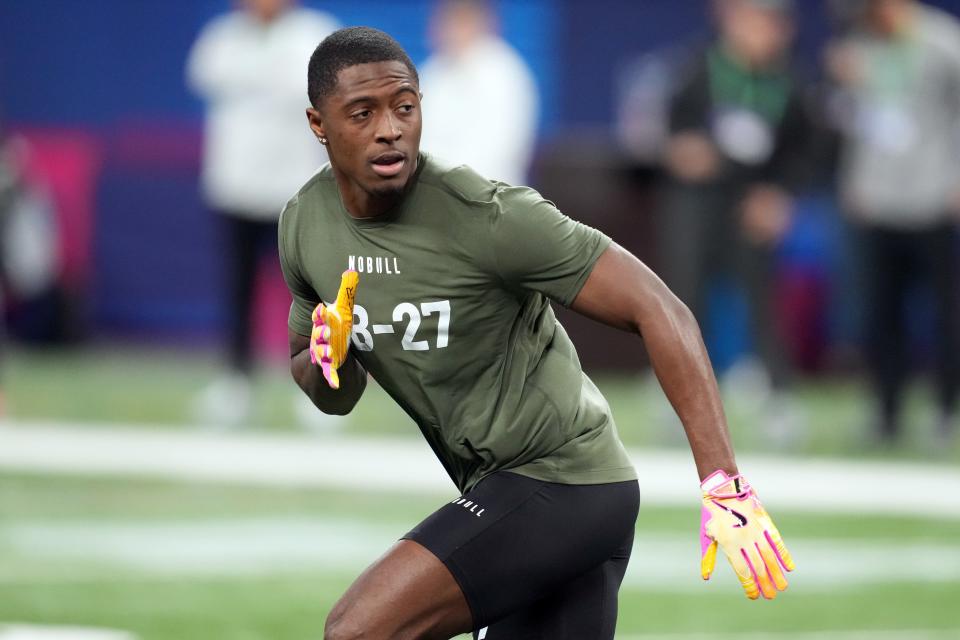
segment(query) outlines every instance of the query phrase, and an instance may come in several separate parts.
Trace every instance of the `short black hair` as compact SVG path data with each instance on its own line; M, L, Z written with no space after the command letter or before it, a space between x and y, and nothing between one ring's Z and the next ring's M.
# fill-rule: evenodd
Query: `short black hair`
M385 32L369 27L349 27L335 31L320 42L311 56L308 68L308 96L311 104L317 109L322 100L331 94L336 87L338 73L345 68L359 64L388 61L398 61L405 65L419 84L419 79L415 66L400 44Z

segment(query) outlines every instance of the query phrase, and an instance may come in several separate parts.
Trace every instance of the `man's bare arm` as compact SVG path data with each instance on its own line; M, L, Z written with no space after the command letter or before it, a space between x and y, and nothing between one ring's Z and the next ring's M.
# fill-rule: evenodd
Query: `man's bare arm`
M311 363L309 350L310 338L288 330L288 334L291 358L290 366L292 375L298 385L317 407L326 414L345 415L352 410L364 392L367 382L367 373L350 351L342 366L338 370L340 381L340 389L332 389L322 375L320 367Z
M718 469L733 475L738 472L715 377L696 320L690 311L648 267L619 245L612 244L600 257L587 281L571 306L577 312L610 326L637 333L644 341L656 375L666 395L680 418L686 432L701 480Z

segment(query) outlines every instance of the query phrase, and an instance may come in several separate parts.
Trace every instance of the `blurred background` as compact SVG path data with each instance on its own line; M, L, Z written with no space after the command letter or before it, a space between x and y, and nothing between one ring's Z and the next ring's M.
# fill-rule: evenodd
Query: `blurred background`
M650 371L641 341L559 310L586 368L606 395L641 476L643 502L634 553L622 593L618 638L780 637L827 638L960 638L960 481L957 221L960 205L960 0L690 0L313 1L273 0L0 0L0 639L320 638L324 616L355 574L455 492L410 421L374 383L351 416L327 419L301 398L286 369L286 293L274 247L278 210L325 158L306 127L306 63L314 45L337 26L370 25L393 34L421 69L425 150L507 182L532 185L569 215L609 234L657 271L698 316L718 376L741 465L773 512L799 567L789 591L772 603L746 603L729 570L704 585L697 577L697 482L682 432Z

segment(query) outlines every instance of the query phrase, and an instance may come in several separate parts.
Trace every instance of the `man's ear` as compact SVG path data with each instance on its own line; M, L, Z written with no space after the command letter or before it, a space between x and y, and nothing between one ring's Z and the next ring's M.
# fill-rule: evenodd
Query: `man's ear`
M306 109L306 115L309 126L315 136L319 139L326 139L326 135L322 117L320 113L317 109L311 107Z

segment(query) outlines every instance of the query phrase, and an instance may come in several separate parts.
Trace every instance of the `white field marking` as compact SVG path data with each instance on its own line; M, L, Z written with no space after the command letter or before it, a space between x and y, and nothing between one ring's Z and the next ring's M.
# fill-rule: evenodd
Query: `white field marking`
M199 428L195 431L173 432L169 429L33 422L13 423L0 423L0 469L10 471L102 475L115 475L235 484L286 487L326 487L353 490L452 494L456 491L427 445L416 439L361 439L311 436L304 434L225 433Z
M956 640L960 635L960 629L946 630L902 629L904 630L827 630L796 632L785 631L781 632L700 633L683 633L617 634L616 640Z
M404 533L408 527L341 519L282 518L278 519L236 519L211 521L115 522L24 522L0 525L0 583L111 580L120 572L132 572L138 577L261 575L306 571L342 571L353 574L376 559ZM791 590L806 592L834 591L845 587L901 582L960 583L960 546L944 544L897 544L887 541L800 539L789 543L799 569L788 575ZM692 529L688 539L643 533L637 536L624 585L629 588L707 593L739 587L724 557L718 558L716 574L707 584L699 576L699 541Z
M136 636L124 631L90 628L59 626L49 626L18 624L10 624L0 623L0 640L135 640Z
M27 558L67 561L77 560L159 575L213 575L256 574L299 570L303 568L354 571L373 561L411 527L390 527L343 519L237 519L198 522L194 521L132 522L101 524L96 522L46 523L0 525L0 547ZM0 577L5 572L0 562Z
M206 430L180 431L142 427L7 421L0 424L0 470L73 474L120 475L250 485L290 487L314 487L406 493L452 494L453 486L427 445L417 438L319 437L303 434L225 433ZM780 510L935 517L943 519L960 519L956 496L960 495L960 466L746 455L739 457L739 464L774 515ZM643 505L695 505L699 499L695 467L689 453L677 450L634 449L629 452L639 475Z

